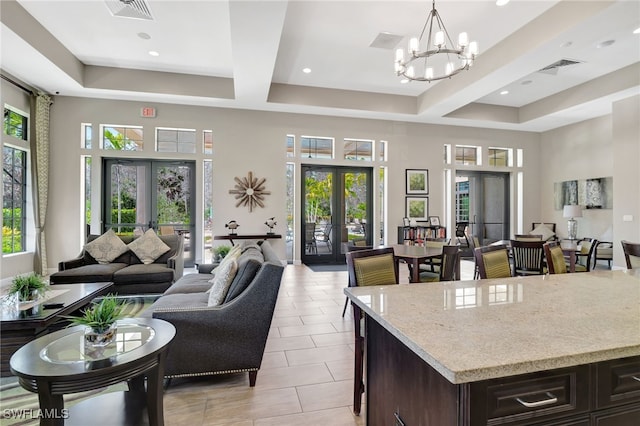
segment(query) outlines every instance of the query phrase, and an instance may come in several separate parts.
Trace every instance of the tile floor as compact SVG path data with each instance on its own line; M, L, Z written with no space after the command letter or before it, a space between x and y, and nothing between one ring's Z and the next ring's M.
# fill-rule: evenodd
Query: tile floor
M364 414L355 417L352 412L353 360L353 327L350 308L342 318L345 297L343 291L347 281L347 272L314 272L305 266L288 265L285 270L262 365L254 388L248 387L248 373L195 379L174 379L165 394L165 424L170 425L230 425L255 426L278 425L365 425Z
M353 369L353 327L350 307L343 319L342 314L345 298L343 290L347 283L347 272L314 272L305 266L288 265L285 270L262 365L254 388L248 387L248 373L195 379L174 379L165 394L165 424L170 425L239 425L243 426L294 425L365 425L365 405L360 416L355 416L352 411ZM462 261L462 278L471 278L474 266L472 262ZM400 272L400 283L408 283L408 269L402 264Z

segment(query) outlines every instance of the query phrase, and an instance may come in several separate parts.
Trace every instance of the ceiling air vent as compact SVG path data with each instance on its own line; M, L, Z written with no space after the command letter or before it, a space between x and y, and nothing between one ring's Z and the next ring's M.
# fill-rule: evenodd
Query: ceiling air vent
M559 69L565 67L575 65L583 62L567 59L562 59L555 62L539 70L538 72L547 74L556 75Z
M137 19L153 20L153 18L149 6L145 0L105 0L105 3L113 16Z

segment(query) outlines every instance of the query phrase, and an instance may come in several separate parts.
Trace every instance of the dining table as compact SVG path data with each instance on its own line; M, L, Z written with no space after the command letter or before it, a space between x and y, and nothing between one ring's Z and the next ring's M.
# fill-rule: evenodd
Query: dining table
M420 282L420 272L419 265L429 259L441 257L442 255L442 247L437 247L413 245L396 244L392 246L394 250L394 259L397 265L401 260L409 264L410 274L410 283L416 283ZM460 277L460 265L459 258L456 267L456 276Z

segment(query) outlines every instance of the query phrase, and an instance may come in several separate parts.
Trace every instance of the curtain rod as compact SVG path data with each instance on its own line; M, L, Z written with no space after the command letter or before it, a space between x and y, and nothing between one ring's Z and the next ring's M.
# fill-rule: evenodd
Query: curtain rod
M31 95L36 95L36 93L32 90L28 88L8 77L3 74L0 74L1 77L8 82L21 89Z

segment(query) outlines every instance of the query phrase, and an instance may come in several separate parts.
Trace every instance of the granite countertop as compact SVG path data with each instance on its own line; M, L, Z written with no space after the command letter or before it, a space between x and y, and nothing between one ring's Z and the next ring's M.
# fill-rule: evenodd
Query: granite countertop
M515 278L346 288L344 293L369 315L452 383L457 384L584 364L625 357L640 355L640 272L618 270Z

